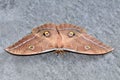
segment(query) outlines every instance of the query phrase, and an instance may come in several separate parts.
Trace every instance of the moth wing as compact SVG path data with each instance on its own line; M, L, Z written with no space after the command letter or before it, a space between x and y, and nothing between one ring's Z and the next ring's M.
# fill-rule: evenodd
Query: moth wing
M79 53L88 54L104 54L113 50L114 49L110 47L100 41L94 37L84 32L81 32L84 30L79 31L81 30L75 29L76 27L69 24L65 24L63 25L62 25L58 28L61 30L60 33L62 37L62 42L63 46L65 49L66 50L75 52ZM71 37L69 37L69 33L71 32L75 33L75 35ZM66 28L67 26L67 30Z
M41 26L37 27L32 30L32 33L24 37L20 40L14 44L5 49L6 51L16 55L29 55L43 53L48 51L52 51L55 47L56 40L55 36L57 36L56 32L55 28L56 30L56 25L49 23L51 24L45 24ZM45 37L43 34L43 32L46 32L44 31L50 32L50 37ZM53 34L55 35L52 35Z
M114 49L110 47L100 41L94 37L90 35L86 34L82 34L76 38L70 42L69 41L70 46L66 45L64 45L66 49L67 48L68 48L74 51L79 53L90 54L104 54L113 50Z
M51 49L54 48L53 45L50 45L52 44L43 39L38 37L39 36L37 36L33 34L30 34L26 36L14 44L5 49L7 51L13 54L18 55L28 55L37 54L41 53L46 52Z

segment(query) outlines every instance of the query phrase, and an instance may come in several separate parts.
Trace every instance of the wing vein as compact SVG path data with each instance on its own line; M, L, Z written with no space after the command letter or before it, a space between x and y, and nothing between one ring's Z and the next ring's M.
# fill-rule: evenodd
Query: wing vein
M11 50L15 49L23 45L24 44L25 44L30 41L34 39L36 36L35 36L31 38L27 40L26 40L20 44L10 49Z
M81 35L81 37L90 42L98 46L107 50L108 50L106 47L102 46L95 42L89 39L83 35Z

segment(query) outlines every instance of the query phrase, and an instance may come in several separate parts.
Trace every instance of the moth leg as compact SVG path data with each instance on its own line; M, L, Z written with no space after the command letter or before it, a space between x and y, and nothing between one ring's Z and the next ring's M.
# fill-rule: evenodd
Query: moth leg
M55 54L59 54L63 55L64 54L64 50L57 50L56 49Z
M64 50L59 50L59 54L63 57L64 57L64 52L65 54Z
M56 50L54 51L57 56L58 56L58 50Z

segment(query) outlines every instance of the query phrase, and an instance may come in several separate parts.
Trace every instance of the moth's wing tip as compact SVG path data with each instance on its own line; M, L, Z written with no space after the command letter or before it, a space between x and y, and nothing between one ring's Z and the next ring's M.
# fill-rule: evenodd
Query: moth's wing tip
M9 47L8 47L4 49L5 51L9 52Z
M113 51L114 49L115 51L115 48L111 48L108 52L108 53Z
M109 48L107 52L110 52L114 50L114 48L110 47Z
M14 55L20 55L13 52L15 51L12 51L10 47L8 47L4 49L6 52Z
M111 48L111 51L115 50L115 48Z
M9 45L11 46L7 46L6 48L4 48L5 51L10 52L12 48L13 45Z
M113 48L109 49L108 51L100 53L101 54L107 54L113 51L115 49Z
M9 49L11 48L8 47L4 49L5 51L11 54L15 54Z
M14 53L10 51L9 47L8 47L4 49L7 53L11 54L15 54Z
M21 56L23 54L17 54L13 52L8 48L10 47L3 49L8 53L12 55Z

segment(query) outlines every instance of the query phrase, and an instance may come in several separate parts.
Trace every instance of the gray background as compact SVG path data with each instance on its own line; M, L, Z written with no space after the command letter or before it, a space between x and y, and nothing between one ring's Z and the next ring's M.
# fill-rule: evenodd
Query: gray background
M0 0L0 80L120 80L120 0ZM64 55L65 56L58 55L58 56L52 52L47 54L38 55L30 56L15 56L8 53L4 51L4 48L15 42L20 39L27 34L30 33L32 28L45 23L48 23L51 22L58 24L63 23L69 23L77 25L82 26L87 29L88 33L91 34L96 37L103 42L110 45L111 46L116 49L114 51L108 54L104 55L86 55L69 53Z

